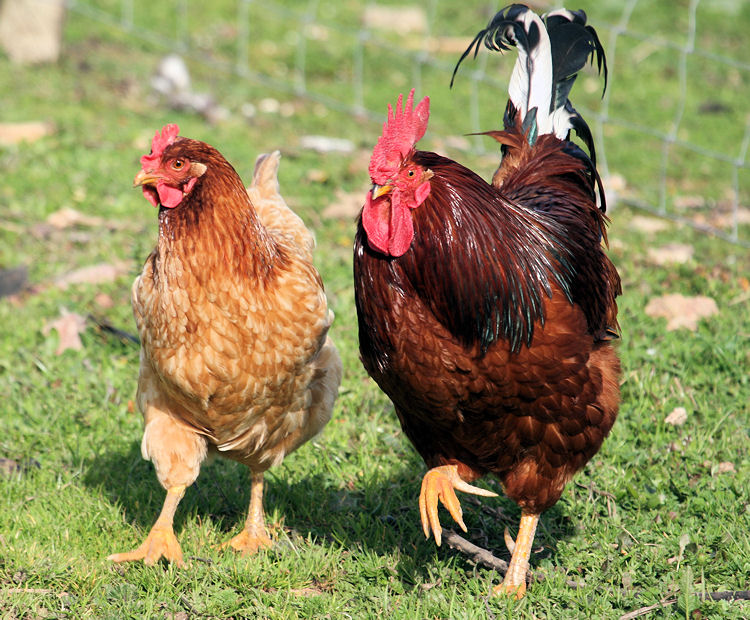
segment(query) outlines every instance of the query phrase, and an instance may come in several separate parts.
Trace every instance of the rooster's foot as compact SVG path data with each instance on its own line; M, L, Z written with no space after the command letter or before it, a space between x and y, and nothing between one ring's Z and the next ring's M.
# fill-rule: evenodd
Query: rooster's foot
M467 530L462 518L462 509L454 490L457 490L481 496L494 497L496 493L470 485L459 476L457 464L436 467L428 471L423 478L419 501L421 521L426 538L433 532L438 547L441 543L442 530L438 515L438 499L444 505L458 525L466 532Z

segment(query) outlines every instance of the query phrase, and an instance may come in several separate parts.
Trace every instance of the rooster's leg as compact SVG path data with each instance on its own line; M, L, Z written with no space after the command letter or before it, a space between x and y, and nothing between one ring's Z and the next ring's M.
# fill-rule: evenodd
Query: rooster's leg
M162 557L179 566L183 565L182 551L173 531L173 520L177 507L185 492L185 486L181 485L168 489L161 513L144 542L135 550L123 553L111 554L107 559L116 562L143 560L146 565L153 565Z
M255 554L259 549L270 547L272 542L265 529L263 502L263 473L253 473L251 481L251 494L248 514L243 531L226 543L222 547L230 546L244 555Z
M526 578L529 566L529 560L534 537L539 518L538 514L522 511L521 519L518 533L507 572L502 583L493 589L494 594L510 594L519 599L524 596L526 589Z
M437 546L441 544L442 529L438 518L438 500L442 502L458 525L465 531L467 530L462 518L462 510L454 489L472 494L489 497L495 497L496 493L473 486L469 484L458 475L458 465L453 464L436 467L428 471L423 478L419 500L419 504L422 526L427 539L432 530Z

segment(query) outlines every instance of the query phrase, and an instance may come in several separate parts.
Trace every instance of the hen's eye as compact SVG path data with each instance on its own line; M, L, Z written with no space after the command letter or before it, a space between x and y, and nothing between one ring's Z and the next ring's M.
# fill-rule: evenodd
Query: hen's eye
M172 165L173 169L178 170L180 170L184 165L184 161L179 159L178 159L174 161Z
M415 172L412 168L412 170L409 170L407 175L411 178L415 176Z

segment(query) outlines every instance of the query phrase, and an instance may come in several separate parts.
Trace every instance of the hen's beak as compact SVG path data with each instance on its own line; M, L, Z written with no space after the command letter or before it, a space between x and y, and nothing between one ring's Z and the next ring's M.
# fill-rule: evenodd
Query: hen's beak
M136 187L142 185L156 185L158 180L157 176L153 173L149 173L142 169L138 173L135 177L133 182L133 186Z
M373 200L378 198L391 192L393 188L390 184L381 185L373 184L371 191Z

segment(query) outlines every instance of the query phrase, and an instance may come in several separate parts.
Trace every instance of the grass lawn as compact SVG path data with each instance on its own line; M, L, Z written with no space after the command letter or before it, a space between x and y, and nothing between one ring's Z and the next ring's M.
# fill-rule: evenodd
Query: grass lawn
M23 293L0 301L0 614L4 618L88 617L451 618L615 618L638 608L678 599L647 617L750 617L750 602L700 601L701 591L750 590L750 251L667 220L649 220L621 203L612 211L611 255L622 276L622 404L618 421L601 450L542 518L531 562L540 577L521 602L487 597L501 576L422 536L417 501L424 465L400 431L392 406L362 369L358 355L351 268L355 210L329 207L363 201L369 185L367 163L389 101L412 86L414 73L392 49L365 47L363 105L384 113L378 121L341 112L320 96L316 102L273 85L299 74L299 34L284 26L284 16L249 3L255 33L247 42L250 66L264 81L240 79L223 69L235 48L237 5L223 0L203 15L192 2L184 19L195 90L209 90L230 114L214 126L192 112L171 110L152 95L149 80L165 47L71 10L66 21L64 54L58 65L20 68L0 56L0 122L51 121L55 130L39 141L0 148L0 269L27 265L29 285ZM256 155L279 147L283 154L280 175L282 194L318 236L317 260L336 319L332 332L345 364L344 379L332 420L323 433L267 474L265 505L275 547L249 559L216 548L241 528L249 496L248 470L225 460L208 464L179 507L175 528L189 567L113 565L103 558L141 543L164 501L151 464L140 458L141 417L133 407L139 348L87 322L80 349L58 352L59 334L46 328L67 311L135 332L129 301L130 286L157 237L156 212L130 184L154 131L167 122L179 122L181 133L216 145L249 183ZM665 132L674 116L675 56L622 39L612 69L610 113ZM448 69L424 66L417 95L431 94L433 117L422 147L439 150L490 177L498 158L469 151L471 69L465 66L452 92L446 87L455 52L437 52ZM308 91L344 97L363 3L352 0L320 8L326 19L351 25L351 30L319 32L308 40L304 74ZM711 85L688 95L682 139L737 157L750 81L720 93L725 116L695 116ZM609 169L625 178L628 191L645 200L654 200L661 150L615 125L605 127ZM707 217L723 206L731 175L715 161L678 151L669 163L681 169L669 183L670 198L698 196ZM462 495L469 540L507 560L502 530L516 531L520 510L504 497L476 502ZM667 331L665 320L644 313L650 299L668 293L711 296L719 311L694 330ZM730 18L703 8L697 36L702 48L735 55L750 24L747 7ZM485 3L432 3L438 36L470 36L486 22ZM634 13L631 25L678 40L687 3ZM173 36L169 5L134 1L134 25ZM300 147L300 136L313 134L350 139L355 152L320 154ZM506 93L480 85L482 127L496 128ZM591 71L574 87L572 100L583 109L598 110L600 89ZM616 23L622 2L582 2L593 25ZM61 279L79 269L103 263L115 269L99 283L68 284ZM676 243L692 247L691 259L664 265L651 250ZM512 57L485 61L504 85L511 71ZM53 224L46 218L68 207L90 219ZM708 67L706 81L732 81L731 69ZM681 426L664 422L678 406L688 414ZM120 4L101 0L95 5L117 17ZM304 12L309 4L286 0L283 11ZM247 100L257 104L251 119L240 113ZM275 98L279 109L258 105L262 98ZM740 183L740 198L748 204L748 185ZM393 46L411 43L393 34Z

